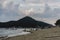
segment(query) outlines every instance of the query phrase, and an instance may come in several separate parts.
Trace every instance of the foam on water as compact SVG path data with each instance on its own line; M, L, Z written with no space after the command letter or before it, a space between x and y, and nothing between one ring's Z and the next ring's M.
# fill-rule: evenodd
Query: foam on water
M25 29L10 29L0 28L0 37L8 36L9 37L20 35L30 34L29 33L31 32L26 32L22 31Z

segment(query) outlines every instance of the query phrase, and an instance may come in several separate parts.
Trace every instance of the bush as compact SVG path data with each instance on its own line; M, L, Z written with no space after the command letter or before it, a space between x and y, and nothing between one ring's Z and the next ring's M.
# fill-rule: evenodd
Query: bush
M56 26L60 26L60 19L58 19L55 24Z

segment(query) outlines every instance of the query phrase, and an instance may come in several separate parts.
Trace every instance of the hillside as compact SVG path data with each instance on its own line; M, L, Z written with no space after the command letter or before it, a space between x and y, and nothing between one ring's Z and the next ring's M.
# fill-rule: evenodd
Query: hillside
M23 29L24 27L27 28L42 28L49 27L53 26L53 25L40 21L38 21L32 18L32 17L27 16L19 20L18 21L21 27L22 25Z
M0 22L0 28L9 28L13 27L20 28L46 28L44 27L50 28L52 25L53 27L53 25L40 21L34 19L31 17L27 16L23 18L16 21L12 21L4 22Z

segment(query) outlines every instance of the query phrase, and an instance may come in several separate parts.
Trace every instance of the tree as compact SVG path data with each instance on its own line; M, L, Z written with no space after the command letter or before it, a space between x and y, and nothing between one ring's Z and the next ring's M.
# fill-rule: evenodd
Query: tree
M60 19L58 19L55 24L56 26L60 26Z

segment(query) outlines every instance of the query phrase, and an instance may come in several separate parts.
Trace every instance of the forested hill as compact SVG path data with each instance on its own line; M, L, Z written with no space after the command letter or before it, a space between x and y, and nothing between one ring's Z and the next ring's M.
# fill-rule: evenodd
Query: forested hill
M43 28L48 27L52 27L53 25L40 21L38 21L32 18L32 17L27 16L23 18L16 21L12 21L4 22L0 22L0 28L8 28L12 27L21 28Z

